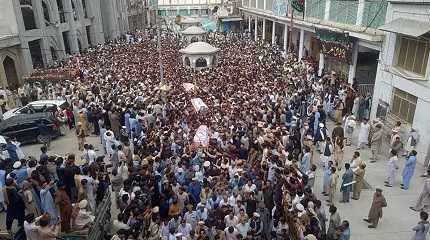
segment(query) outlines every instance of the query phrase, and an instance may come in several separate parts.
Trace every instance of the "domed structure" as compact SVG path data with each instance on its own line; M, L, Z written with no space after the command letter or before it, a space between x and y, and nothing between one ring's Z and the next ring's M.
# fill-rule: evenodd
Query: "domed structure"
M220 49L213 46L205 42L195 42L190 44L185 48L184 48L179 51L182 55L183 65L190 68L197 70L201 70L202 69L215 67L217 64L217 53Z
M181 32L184 40L188 42L189 43L191 43L199 41L203 41L205 40L206 32L203 28L196 26L190 26L183 31Z

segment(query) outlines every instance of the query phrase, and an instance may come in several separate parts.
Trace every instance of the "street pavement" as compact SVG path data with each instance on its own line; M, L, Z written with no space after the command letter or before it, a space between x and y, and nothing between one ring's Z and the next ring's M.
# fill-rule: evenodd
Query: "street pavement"
M409 190L404 190L400 189L401 177L401 173L405 161L403 156L399 161L400 168L397 177L396 183L394 187L390 188L384 186L386 174L386 165L388 158L388 147L385 146L378 162L374 163L370 163L369 159L371 150L367 148L360 150L361 156L367 165L366 169L365 180L371 187L362 191L360 200L347 203L339 203L342 194L337 189L336 203L341 219L349 221L352 235L350 240L405 240L410 239L413 235L412 228L419 220L419 213L409 209L409 207L414 205L418 196L422 190L424 178L420 177L425 171L425 167L421 164L417 163L415 174L412 180ZM374 191L375 188L381 188L389 206L384 209L383 217L380 221L377 229L368 229L368 224L362 220L366 218L371 205ZM76 137L73 130L53 141L48 154L65 155L69 153L75 153L78 159L81 154L78 149ZM314 191L318 197L324 204L327 197L321 196L323 173L320 166L318 167ZM34 156L38 158L40 154L40 144L26 145L21 148L27 156ZM355 130L353 140L353 146L346 147L344 157L344 162L349 161L352 157L353 152L356 151L355 145L357 140L358 130ZM87 138L87 142L93 144L100 155L102 154L102 148L98 136L91 136ZM0 229L5 229L5 213L0 213ZM315 152L314 161L319 164L319 155ZM112 212L114 218L116 215L117 211L113 206ZM343 169L339 174L340 178L344 172ZM329 209L326 205L326 213ZM333 124L329 124L330 129Z

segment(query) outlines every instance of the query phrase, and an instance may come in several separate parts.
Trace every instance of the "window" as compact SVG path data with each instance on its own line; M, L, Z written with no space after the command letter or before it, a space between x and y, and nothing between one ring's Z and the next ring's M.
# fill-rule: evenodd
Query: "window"
M49 10L48 5L44 2L46 1L42 1L42 5L44 18L46 22L46 24L48 24L52 21L50 21Z
M74 0L71 1L72 7L73 17L76 22L78 20L78 16L75 5Z
M33 65L33 68L43 68L44 66L44 65L41 48L40 40L36 40L28 42L29 48L30 53Z
M399 89L395 88L393 92L393 95L391 111L392 114L400 119L405 121L411 124L413 123L414 116L417 102L417 97L414 96L406 92Z
M57 5L60 18L60 22L63 23L67 22L66 21L65 14L63 6L63 4L62 0L57 0Z
M401 37L400 42L399 53L396 66L404 70L418 74L424 76L426 71L430 48L430 41L409 38L407 37Z
M91 35L91 31L90 26L86 26L86 32L88 41L88 45L91 46L92 46Z
M64 45L66 54L69 54L70 56L71 52L70 49L68 36L69 32L67 31L62 33Z
M30 2L30 5L26 4L21 6L21 10L24 23L25 30L29 30L36 29L37 27L34 14L33 9Z
M55 48L51 46L50 49L51 56L53 61L59 60L58 59L58 58Z
M20 0L20 5L27 5L32 6L32 4L31 0Z
M84 13L84 17L87 18L88 18L88 13L86 3L87 0L82 0L82 5Z
M8 133L13 132L18 130L17 126L11 126L9 127L4 130L3 131L3 132Z
M200 58L196 60L195 67L207 67L207 62L205 58Z

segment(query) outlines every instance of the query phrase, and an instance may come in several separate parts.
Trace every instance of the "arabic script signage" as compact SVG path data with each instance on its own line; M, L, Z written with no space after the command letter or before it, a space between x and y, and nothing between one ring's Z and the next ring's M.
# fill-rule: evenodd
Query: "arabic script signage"
M353 44L350 39L348 34L339 33L328 30L322 29L315 29L316 35L319 41L322 53L325 55L333 57L341 61L351 64L352 54L352 48Z

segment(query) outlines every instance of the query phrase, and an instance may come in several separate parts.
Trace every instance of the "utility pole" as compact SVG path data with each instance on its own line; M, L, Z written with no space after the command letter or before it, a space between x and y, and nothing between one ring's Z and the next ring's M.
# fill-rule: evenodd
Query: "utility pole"
M141 11L141 20L142 18L141 27L143 31L144 29L146 24L145 23L145 6L146 8L145 4L145 0L141 0L141 5L142 3L141 9L142 13Z
M159 72L161 85L164 85L164 80L163 67L161 49L161 25L160 27L161 21L158 21L157 16L158 18L158 0L154 0L157 1L155 9L155 22L157 30L157 47L159 58Z
M289 48L291 51L292 47L292 39L293 29L294 13L294 8L292 6L292 2L291 4L291 22L289 38Z

